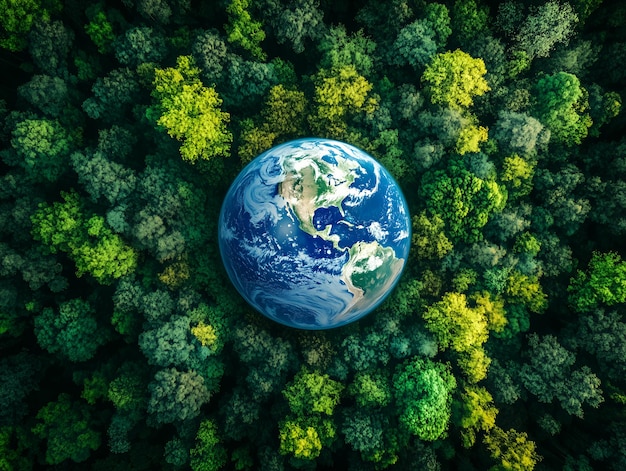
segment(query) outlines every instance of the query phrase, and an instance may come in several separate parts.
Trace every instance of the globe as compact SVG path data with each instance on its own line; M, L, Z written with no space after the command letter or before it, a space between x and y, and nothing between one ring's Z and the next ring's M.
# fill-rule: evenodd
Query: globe
M261 154L245 167L230 186L221 208L218 231L220 253L230 280L250 305L272 320L291 327L313 330L336 328L358 320L376 308L392 290L398 281L407 259L410 243L410 217L405 199L398 185L389 173L377 160L358 148L339 141L317 138L304 138L280 144Z

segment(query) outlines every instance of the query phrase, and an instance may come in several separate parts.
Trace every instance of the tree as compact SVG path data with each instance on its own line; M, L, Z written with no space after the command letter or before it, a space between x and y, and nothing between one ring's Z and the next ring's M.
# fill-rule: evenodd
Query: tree
M595 252L589 262L587 271L578 270L575 276L571 278L568 288L570 304L579 312L589 312L603 304L609 306L626 301L626 264L617 253L605 253Z
M537 117L551 131L551 140L571 146L575 144L580 144L587 135L588 129L592 124L591 117L585 112L589 106L586 99L587 93L576 76L565 72L558 73L540 78L535 87L535 94L537 101L534 111Z
M459 159L451 158L445 170L430 171L424 174L419 194L425 199L429 214L440 217L445 223L446 235L453 243L460 241L471 243L481 240L482 236L481 230L487 223L491 214L502 210L506 202L506 194L493 177L481 178L465 168L466 164Z
M21 352L14 355L4 357L0 362L0 396L0 427L15 426L21 423L28 412L28 407L25 400L29 393L36 389L39 382L42 368L41 360L25 352Z
M146 330L139 335L139 346L148 359L148 364L164 367L183 367L187 365L194 350L194 346L191 342L190 322L188 317L180 316L173 316L169 321L163 323L154 329Z
M361 75L357 72L354 66L348 65L338 69L322 70L315 76L315 101L316 107L314 113L308 117L312 129L318 134L338 138L346 134L347 128L346 119L350 116L361 112L370 113L376 108L377 102L376 98L368 94L373 86Z
M532 179L534 175L534 167L533 163L526 160L516 154L504 158L502 166L502 172L501 179L507 187L509 197L513 198L517 198L528 195L533 190Z
M90 152L88 151L84 153L76 152L71 155L72 166L78 175L78 179L90 195L93 202L97 202L100 198L104 197L112 205L113 205L123 200L133 192L136 186L137 178L134 171L108 158L100 151Z
M56 181L67 169L67 162L71 151L75 143L75 138L62 127L57 120L43 119L27 119L18 123L12 133L11 143L16 155L15 163L25 169L34 181ZM1 153L6 162L13 163L13 160L5 151Z
M486 70L483 60L479 58L474 58L457 48L454 52L448 52L437 54L427 66L421 78L428 88L432 103L445 105L455 109L463 109L473 105L473 96L481 96L490 89L484 77Z
M446 435L451 412L452 393L456 387L456 381L450 372L449 366L415 357L398 366L393 378L395 405L401 425L413 435L417 436L420 440L433 441Z
M59 306L58 314L51 308L45 307L41 314L34 318L35 332L39 345L51 353L57 353L73 362L81 362L93 358L97 349L109 340L108 332L103 326L99 326L95 314L95 308L87 301L78 298L63 302Z
M600 381L588 367L584 366L577 370L571 371L575 361L575 355L560 345L554 336L548 335L540 339L536 334L530 334L529 338L530 354L530 363L524 364L520 371L520 376L523 386L537 397L540 402L550 403L554 398L558 399L564 410L570 414L583 418L583 411L582 406L586 403L596 408L604 401L600 387Z
M578 17L568 2L561 3L557 0L552 0L533 9L521 26L515 36L516 47L525 52L531 60L536 57L547 57L556 44L560 43L567 44L574 31L575 25L578 21Z
M34 23L51 19L49 15L61 9L61 3L57 1L29 0L17 2L9 0L2 0L0 3L0 11L4 12L0 19L0 47L16 52L25 48L27 44L27 36Z
M156 69L152 96L157 100L157 104L149 110L149 116L154 116L157 125L167 130L169 135L184 142L179 150L183 159L194 164L199 158L208 160L214 157L228 155L232 139L232 135L226 126L231 115L220 110L222 102L214 88L205 88L199 78L200 72L191 56L180 56L177 60L177 68Z
M42 21L34 23L33 27L29 35L29 51L35 64L41 72L52 76L56 76L64 78L68 77L67 57L73 49L74 32L65 26L61 21L56 20L54 21Z
M348 388L348 392L355 397L356 403L363 408L367 407L386 406L390 403L391 397L391 393L389 381L385 374L381 370L376 370L372 372L360 372L356 374L353 381Z
M147 386L150 393L147 410L158 424L163 424L192 419L199 415L201 406L210 399L210 393L204 383L204 379L195 370L180 371L175 368L166 368L155 373L154 380Z
M68 394L60 394L57 401L50 402L41 408L37 414L36 418L39 422L32 429L33 433L41 438L46 439L47 443L45 458L47 465L57 465L69 459L78 463L86 461L89 457L92 450L97 450L100 445L100 434L92 428L92 422L90 410L83 402L72 401Z
M106 13L100 8L96 13L94 13L90 19L90 22L84 26L85 31L96 46L101 54L109 52L113 42L115 40L115 36L112 25L108 19Z
M338 25L330 28L324 37L319 41L318 50L322 53L322 57L320 61L320 68L327 69L337 69L346 66L353 66L359 74L367 77L373 72L374 66L374 53L376 45L372 40L364 35L362 29L349 36L344 25Z
M575 337L568 337L567 341L574 348L581 348L595 356L600 366L601 371L606 373L610 379L617 381L626 373L626 325L621 316L617 311L606 312L602 309L597 309L591 313L579 317L576 335Z
M461 427L461 436L464 447L468 448L474 445L476 438L476 434L481 431L488 432L495 426L495 421L498 411L493 404L493 399L491 395L485 388L477 386L471 386L464 388L459 399L453 402L453 415L454 421Z
M547 144L550 134L538 120L526 114L503 110L499 113L496 125L493 129L493 134L503 152L521 154L522 157L528 157L533 156L538 148L542 147L543 144Z
M491 453L491 456L498 461L502 470L511 471L532 471L536 463L542 459L537 453L535 443L529 439L526 433L520 433L513 429L505 431L495 425L491 430L483 439L484 444Z
M137 264L137 251L125 244L121 238L107 227L104 220L101 216L85 214L82 204L77 193L62 193L64 202L56 202L50 205L44 203L40 204L39 209L31 216L33 238L43 243L51 253L67 252L75 262L78 276L89 273L101 283L106 284L133 271Z
M196 435L196 446L190 450L191 462L191 469L194 471L216 471L222 468L227 462L227 454L218 434L217 426L214 420L210 419L206 419L201 422Z
M469 351L473 347L482 345L488 339L488 329L487 319L483 310L479 308L472 308L467 305L466 295L458 293L446 293L441 300L428 307L423 315L427 328L434 333L439 345L443 348L450 348L457 352Z
M324 445L328 445L335 436L335 429L332 423L326 419L320 419L316 417L309 417L292 420L288 419L282 422L279 426L280 453L292 455L296 459L295 463L313 460L319 456Z
M262 23L253 20L248 10L249 4L249 0L230 0L226 10L229 18L229 22L225 27L228 37L228 41L238 45L252 54L252 56L260 60L265 60L266 55L259 44L265 39L265 34L262 28Z
M305 416L311 414L319 414L332 415L334 409L339 403L340 399L340 395L343 389L342 384L331 379L328 375L324 375L314 371L310 373L306 368L302 368L289 384L283 389L283 395L287 400L291 411L298 416Z
M430 27L429 23L424 20L417 20L401 29L393 45L394 50L399 54L395 56L395 61L401 65L407 63L418 70L430 62L432 57L437 53L440 48L435 38L435 33Z
M68 86L67 82L60 78L42 74L37 74L32 77L30 81L18 87L18 96L23 100L29 103L44 114L48 118L53 118L62 119L72 115L68 109L68 104L74 96Z
M323 21L324 11L319 8L319 0L292 0L288 2L281 2L277 0L265 0L259 8L265 16L266 22L273 30L273 34L279 44L288 43L296 54L304 53L307 40L315 41L323 37L326 27Z
M116 59L124 66L135 68L144 63L157 63L161 61L165 55L166 51L163 39L155 29L145 26L139 26L128 29L123 35L118 36L112 45L114 50Z
M215 84L221 76L224 66L224 60L227 54L227 49L226 44L215 30L205 30L198 33L192 45L192 54L194 59L201 71L206 82L210 84Z
M467 43L478 38L480 35L484 35L488 29L487 23L489 14L489 9L486 5L482 5L479 0L455 0L452 10L452 28L456 36L461 43Z
M83 109L88 116L93 119L101 119L108 123L112 123L122 121L129 106L135 99L140 90L138 82L135 78L136 74L128 68L113 69L113 70L103 77L98 77L92 87L93 96L85 100L82 105Z

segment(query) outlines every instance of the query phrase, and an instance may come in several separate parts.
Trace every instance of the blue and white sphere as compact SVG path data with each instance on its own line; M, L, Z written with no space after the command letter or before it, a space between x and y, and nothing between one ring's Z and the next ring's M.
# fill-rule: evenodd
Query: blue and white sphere
M243 169L229 189L222 206L219 223L219 247L224 264L231 281L247 302L270 319L288 326L303 329L328 329L338 327L360 319L379 305L397 283L407 259L410 245L410 218L406 202L398 185L388 172L371 156L352 145L328 139L306 138L281 144L261 154Z

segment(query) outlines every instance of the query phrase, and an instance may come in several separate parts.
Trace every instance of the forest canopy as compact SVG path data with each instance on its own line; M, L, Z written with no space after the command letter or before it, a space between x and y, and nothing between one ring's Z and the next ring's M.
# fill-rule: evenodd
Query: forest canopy
M0 469L267 470L559 470L626 470L626 111L626 4L604 0L225 0L0 0L0 327ZM217 241L217 220L226 190L243 167L258 154L279 143L309 135L342 140L369 152L392 173L406 196L412 220L411 252L401 279L393 293L369 316L345 327L326 331L301 331L273 323L249 307L232 287L222 266Z

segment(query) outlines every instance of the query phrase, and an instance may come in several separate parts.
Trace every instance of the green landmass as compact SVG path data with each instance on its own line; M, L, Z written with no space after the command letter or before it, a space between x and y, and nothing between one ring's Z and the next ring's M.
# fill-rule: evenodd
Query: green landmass
M241 0L0 0L0 387L0 470L350 470L577 471L626 469L626 118L622 105L626 92L626 3L606 0ZM336 139L358 146L379 160L401 185L412 217L411 253L395 291L370 316L337 330L302 331L272 323L246 305L230 284L221 263L217 241L217 218L226 189L247 162L273 145L307 135ZM356 273L351 282L367 289L370 280Z

